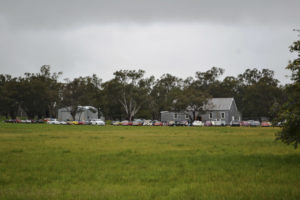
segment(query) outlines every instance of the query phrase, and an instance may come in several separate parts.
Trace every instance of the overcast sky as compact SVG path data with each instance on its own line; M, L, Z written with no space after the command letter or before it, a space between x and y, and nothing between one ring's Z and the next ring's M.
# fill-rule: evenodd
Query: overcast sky
M63 71L63 78L71 78L96 74L105 81L113 77L113 72L120 69L145 69L148 75L154 75L158 78L166 72L183 78L194 75L196 71L205 71L214 66L224 68L226 76L235 76L249 68L268 68L274 70L277 78L284 84L289 80L284 76L290 73L285 68L289 60L296 56L289 52L288 46L297 39L297 33L291 30L300 27L300 0L253 0L249 1L237 0L114 0L107 1L99 0L71 0L67 1L59 0L28 0L24 1L10 0L0 0L0 73L9 74L19 76L26 72L38 72L40 67L45 64L51 65L53 71Z

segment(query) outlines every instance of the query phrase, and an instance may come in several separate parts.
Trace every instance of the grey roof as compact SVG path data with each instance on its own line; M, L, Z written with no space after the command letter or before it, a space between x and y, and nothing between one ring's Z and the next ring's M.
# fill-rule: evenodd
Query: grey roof
M78 109L87 110L92 110L97 111L97 109L95 107L91 106L78 106Z
M91 106L78 106L78 110L84 111L89 110L93 110L91 111L97 112L97 109L95 107ZM69 107L65 107L58 109L61 110L70 110L71 108L71 106L67 106Z
M231 105L234 100L234 98L212 98L212 100L211 98L205 106L204 105L204 110L230 110Z

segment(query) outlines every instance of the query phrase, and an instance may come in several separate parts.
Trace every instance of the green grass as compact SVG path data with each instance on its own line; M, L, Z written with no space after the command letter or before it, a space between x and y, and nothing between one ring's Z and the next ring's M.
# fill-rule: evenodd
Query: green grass
M0 200L37 199L135 199L141 200L146 199L247 199L300 199L300 150L276 141L274 135L278 129L271 128L195 127L126 127L72 126L37 124L8 124L0 123Z

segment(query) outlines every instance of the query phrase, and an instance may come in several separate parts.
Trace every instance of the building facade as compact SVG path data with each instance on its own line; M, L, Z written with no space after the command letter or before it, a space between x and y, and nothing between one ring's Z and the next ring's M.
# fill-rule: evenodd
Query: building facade
M208 101L208 102L203 108L204 112L202 113L196 113L196 120L203 121L203 122L216 120L221 121L219 120L225 121L227 125L228 124L233 120L242 120L242 117L236 105L234 98L213 98ZM176 112L162 111L161 114L161 121L178 121L189 120L189 116L193 115L192 114L187 112Z
M74 120L70 113L70 107L65 107L58 110L58 120L61 121L67 121L71 120L82 121L86 121L99 118L98 117L98 113L97 109L91 106L78 106L78 110L79 110L76 115Z

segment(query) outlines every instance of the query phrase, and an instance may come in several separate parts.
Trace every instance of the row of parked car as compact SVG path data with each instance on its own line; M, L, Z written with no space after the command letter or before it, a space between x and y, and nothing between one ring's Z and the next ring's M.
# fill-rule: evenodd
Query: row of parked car
M213 120L204 122L200 121L195 121L191 123L187 121L176 121L162 122L157 120L151 121L153 120L148 120L136 119L138 120L130 121L126 121L128 120L122 121L113 121L112 120L111 125L118 126L165 126L229 126L256 126L269 127L273 125L271 123L266 121L261 123L258 121L251 120L247 121L241 121L235 120L231 121L228 125L225 121L219 120Z
M6 120L3 122L10 123L28 123L26 124L33 123L45 123L45 121L43 120L27 120L29 119L25 120L13 119L8 119L10 120Z
M105 123L103 120L99 119L95 119L87 121L60 121L56 119L52 118L44 118L46 119L36 120L24 120L14 119L6 120L3 122L10 123L23 123L25 124L40 123L54 124L59 125L105 125Z
M111 125L116 126L249 126L254 127L258 126L265 127L269 127L273 125L269 122L267 121L261 122L252 120L244 121L233 120L228 124L227 125L225 121L219 120L213 120L204 122L200 121L195 121L191 123L187 121L175 121L163 122L156 120L151 120L137 119L133 121L123 120L125 121L113 121L112 120ZM106 122L100 119L94 119L87 121L58 121L57 119L47 118L46 119L40 120L7 120L4 122L11 123L43 123L59 125L97 125L104 126Z
M86 121L59 121L55 119L50 119L52 120L48 120L47 123L48 124L65 125L97 125L104 126L105 124L105 122L103 120L99 119L94 119Z

